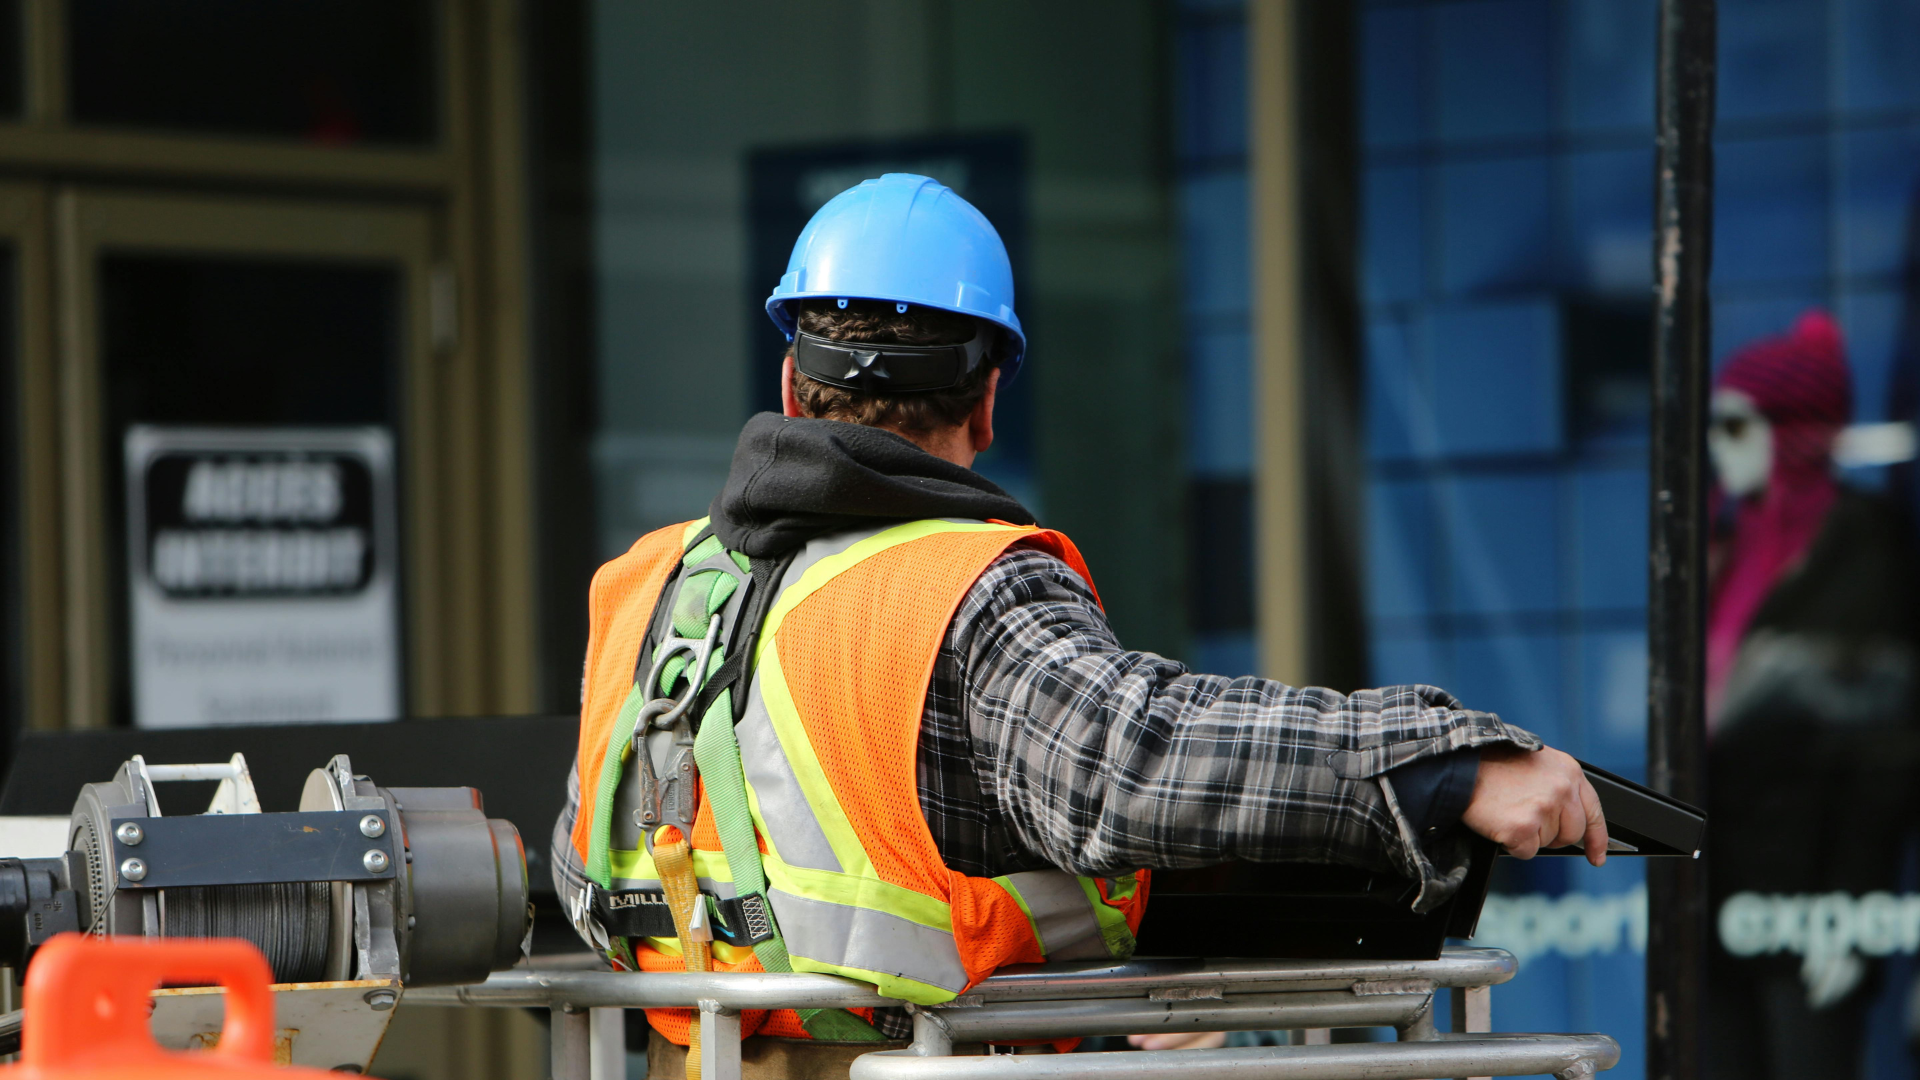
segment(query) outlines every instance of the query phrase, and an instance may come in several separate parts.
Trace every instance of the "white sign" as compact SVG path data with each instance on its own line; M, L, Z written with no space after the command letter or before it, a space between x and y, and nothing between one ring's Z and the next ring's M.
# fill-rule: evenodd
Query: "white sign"
M235 723L386 720L398 717L401 709L399 616L392 439L386 429L190 428L134 426L126 434L128 570L134 715L140 727L179 727Z

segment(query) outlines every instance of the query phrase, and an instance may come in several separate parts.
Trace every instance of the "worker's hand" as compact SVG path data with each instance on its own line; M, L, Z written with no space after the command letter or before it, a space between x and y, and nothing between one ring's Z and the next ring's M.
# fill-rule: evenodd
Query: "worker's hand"
M1128 1036L1129 1043L1136 1049L1149 1050L1201 1049L1217 1048L1225 1045L1227 1036L1225 1032L1140 1034Z
M1552 748L1528 751L1510 747L1483 748L1472 800L1461 819L1473 831L1502 845L1508 853L1525 860L1542 849L1582 843L1589 862L1598 867L1606 860L1607 836L1600 800L1573 757Z

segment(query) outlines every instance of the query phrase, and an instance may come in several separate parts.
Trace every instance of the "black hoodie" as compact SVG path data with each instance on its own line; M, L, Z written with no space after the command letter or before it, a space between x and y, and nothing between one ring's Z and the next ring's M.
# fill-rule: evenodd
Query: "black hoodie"
M727 547L755 558L774 558L827 533L902 521L941 518L992 519L1031 525L1036 519L1020 503L975 471L932 455L905 438L888 431L852 423L760 413L748 421L740 436L725 486L709 508L715 533Z
M992 519L1032 525L1036 518L1013 498L976 472L932 455L905 438L884 430L852 423L760 413L748 421L738 442L725 487L709 508L713 526L722 543L753 558L775 558L827 533L902 521L936 518ZM1450 832L1470 801L1477 773L1478 750L1461 750L1422 759L1390 771L1401 806L1418 836L1435 839Z

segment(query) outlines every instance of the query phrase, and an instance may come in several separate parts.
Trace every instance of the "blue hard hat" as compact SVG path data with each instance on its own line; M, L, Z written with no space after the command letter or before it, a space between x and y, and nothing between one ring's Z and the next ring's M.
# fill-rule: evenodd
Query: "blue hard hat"
M1014 309L1011 264L1003 241L985 216L949 188L926 176L891 172L841 192L816 212L796 241L785 273L765 303L766 312L791 341L796 329L796 301L815 298L876 300L925 306L977 317L1006 329L1012 341L1012 355L1003 362L1002 387L1018 374L1027 343Z

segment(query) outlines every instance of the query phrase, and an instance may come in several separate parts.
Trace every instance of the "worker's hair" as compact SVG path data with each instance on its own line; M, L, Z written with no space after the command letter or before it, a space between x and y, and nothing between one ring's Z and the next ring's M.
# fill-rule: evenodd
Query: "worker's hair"
M1006 344L1002 334L981 364L954 388L882 396L826 384L795 370L794 390L803 416L878 426L889 426L920 435L963 423L985 394L988 373L1001 361ZM970 316L914 305L902 314L893 303L851 299L843 309L836 300L803 300L797 320L800 330L832 340L882 344L927 345L963 343L974 338L978 321Z

